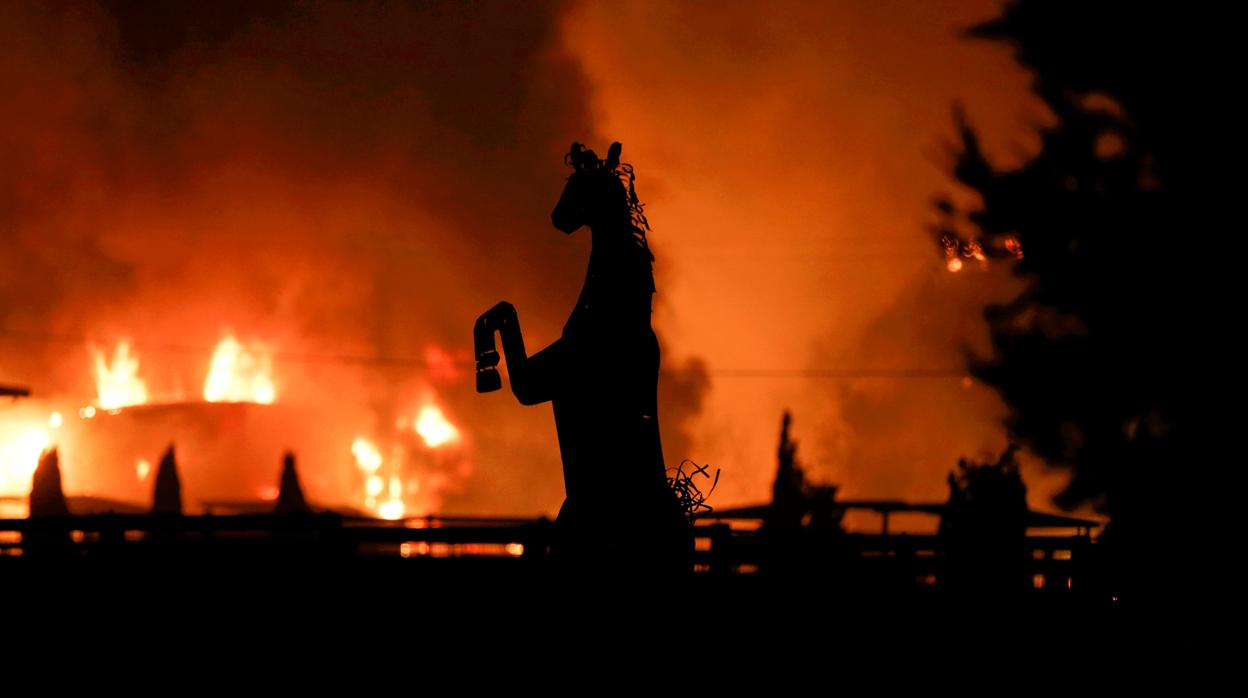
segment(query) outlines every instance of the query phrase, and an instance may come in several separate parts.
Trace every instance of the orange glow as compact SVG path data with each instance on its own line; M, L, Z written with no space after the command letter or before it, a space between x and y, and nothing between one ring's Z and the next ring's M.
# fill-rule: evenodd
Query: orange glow
M151 474L152 468L150 461L141 458L136 465L136 474L139 480L146 480L149 476Z
M425 348L425 361L431 378L438 382L452 382L461 378L465 375L464 369L457 363L455 358L446 350L431 344Z
M429 448L436 448L445 444L460 440L460 431L447 420L441 409L434 405L430 404L421 408L415 420L415 429Z
M48 424L50 428L57 429L61 427L63 423L63 418L60 412L53 412L49 417Z
M22 427L12 431L0 431L0 496L25 496L29 491L33 474L43 451L51 445L51 439L43 429L32 427Z
M352 445L352 452L355 458L357 468L366 475L364 493L364 505L382 519L395 520L403 518L408 510L403 498L405 489L403 479L397 474L391 474L388 479L379 473L384 463L381 453L373 443L363 437L355 439Z
M139 362L136 355L132 357L128 341L121 341L115 348L111 362L106 361L102 352L94 350L94 368L99 406L105 409L113 409L146 403L148 394L145 382L138 377Z
M400 79L435 59L447 34L426 12L402 3L379 3L376 12L349 12L335 3L310 3L298 22L248 21L210 41L169 41L157 60L199 67L156 82L126 55L109 11L63 12L56 4L24 3L0 20L0 32L21 70L3 71L14 87L0 135L20 207L3 239L16 241L12 287L37 289L48 260L57 260L56 293L11 323L38 335L106 336L105 359L124 330L153 402L170 395L262 402L249 388L229 395L240 366L205 367L219 329L232 327L234 360L252 337L270 338L274 373L266 394L306 413L220 408L186 420L203 426L205 448L186 464L186 497L247 498L272 477L228 484L217 465L254 462L265 472L277 460L260 449L293 448L310 497L371 512L385 499L391 474L403 477L407 516L440 510L555 515L564 494L550 408L521 408L506 393L475 397L466 323L504 296L520 307L531 352L556 337L585 278L586 230L569 239L551 228L548 213L565 175L561 150L576 138L599 149L620 139L652 221L658 279L654 323L664 344L660 415L668 464L689 457L725 466L716 506L754 503L770 496L775 467L775 421L786 406L804 422L803 454L849 497L943 498L945 471L963 455L1000 448L1002 403L986 386L920 378L807 379L737 375L734 369L860 369L960 367L966 344L983 351L982 304L1003 299L1000 279L950 275L968 262L942 258L926 228L932 195L956 187L935 154L956 137L949 108L956 98L982 133L988 154L1031 143L1030 80L1002 47L963 38L960 30L996 14L1000 0L972 0L891 12L871 3L550 3L549 22L482 42L464 66L479 88L466 94L458 81ZM151 496L134 476L137 457L157 455L176 414L108 416L104 404L69 403L93 377L82 353L58 360L58 346L5 344L5 381L58 390L66 425L48 434L85 441L64 454L72 490L106 453L116 461L118 500ZM433 447L416 424L426 381L460 440ZM470 119L460 115L501 86L515 103ZM324 80L323 54L307 47L335 46L335 79ZM362 114L380 115L361 140L351 128ZM131 137L136 114L161 137ZM229 441L246 441L256 458L234 458ZM345 452L359 434L376 440L366 451ZM683 370L691 358L701 359L711 374ZM48 406L27 424L47 429ZM437 182L439 197L410 196Z
M254 347L245 347L232 336L226 336L218 344L213 354L204 387L204 399L210 402L250 402L262 404L271 404L275 402L275 389L272 377L272 362L270 356Z
M380 467L382 463L382 458L376 446L369 441L363 438L357 438L353 443L351 449L359 469L366 473L375 473Z
M406 506L403 501L402 497L403 493L403 484L401 479L396 475L392 475L389 481L388 494L388 499L380 504L377 508L377 513L381 518L389 520L395 520L403 518L406 512Z
M973 242L968 243L964 255L969 258L981 263L981 265L986 265L987 259L980 243L972 241Z
M1004 239L1004 243L1006 250L1017 259L1022 259L1024 256L1020 241L1016 237L1010 236Z
M392 499L381 503L376 512L381 518L389 520L397 520L403 518L406 508L402 501Z
M429 542L420 541L418 542L405 542L400 545L400 555L405 558L409 557L430 555L431 549Z
M946 260L946 267L948 271L955 273L959 272L965 268L965 260L973 260L979 263L980 268L987 268L988 260L981 243L975 241L960 243L948 238L943 241Z

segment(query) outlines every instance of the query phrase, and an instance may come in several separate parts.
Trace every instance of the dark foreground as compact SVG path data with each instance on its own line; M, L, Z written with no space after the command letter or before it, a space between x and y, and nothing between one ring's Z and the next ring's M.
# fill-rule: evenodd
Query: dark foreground
M389 522L329 515L179 516L109 514L0 521L0 583L33 614L46 604L118 617L162 620L190 617L209 628L287 615L417 627L437 619L539 617L548 622L585 622L618 614L620 618L654 615L690 633L786 627L794 623L811 628L863 625L904 640L984 625L1045 642L1052 636L1078 643L1118 626L1124 608L1105 587L1094 544L1085 536L1028 537L1026 550L1005 567L961 569L937 536L848 534L791 537L779 543L756 531L734 531L724 524L698 525L691 565L679 573L659 574L627 559L587 568L564 564L548 555L552 524L547 520L429 519Z

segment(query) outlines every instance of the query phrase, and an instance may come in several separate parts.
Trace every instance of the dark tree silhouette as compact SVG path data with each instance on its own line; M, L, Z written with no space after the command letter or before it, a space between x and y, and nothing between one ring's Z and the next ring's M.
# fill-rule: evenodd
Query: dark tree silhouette
M284 514L300 514L309 513L310 509L307 503L297 473L295 455L288 451L283 458L283 466L280 480L279 493L275 507L275 513Z
M946 585L954 591L995 594L1006 594L1023 590L1027 581L1024 568L1028 551L1024 545L1028 508L1025 488L1015 456L1018 446L1010 445L994 463L980 463L961 459L956 472L950 472L947 480L950 493L939 525L946 555Z
M33 475L29 503L29 513L30 517L69 515L68 506L62 487L62 480L57 450L53 448L42 453Z
M777 457L777 469L773 487L772 500L766 511L761 529L766 545L764 564L769 574L784 577L792 577L810 574L827 574L830 566L840 562L843 509L836 501L838 486L815 483L806 476L806 469L797 457L798 444L791 436L792 415L786 410L783 415Z
M162 457L157 474L154 488L152 514L182 514L182 503L180 479L178 474L174 446L170 445Z
M1168 569L1180 577L1182 542L1169 537L1189 524L1205 474L1195 464L1211 446L1202 382L1213 376L1213 297L1204 264L1183 254L1207 243L1210 188L1204 118L1193 103L1194 76L1189 55L1178 48L1194 27L1172 8L1137 3L1024 0L1007 4L1000 17L970 29L971 36L1011 43L1018 61L1034 73L1033 89L1056 118L1041 130L1040 152L1017 169L1000 170L985 155L976 134L959 112L960 141L953 173L980 197L977 209L962 212L947 198L936 202L942 221L935 231L953 269L967 259L1008 260L1026 286L1015 299L986 309L994 354L971 359L973 375L995 388L1011 409L1006 425L1011 437L1071 475L1057 502L1067 508L1090 501L1112 518L1106 531L1121 584L1146 585ZM1170 559L1150 561L1162 549Z
M763 526L773 533L780 534L797 530L805 526L823 533L840 532L843 509L836 504L837 485L817 484L807 478L805 468L797 459L798 444L790 435L792 416L787 410L782 416L782 426L777 454L777 471L773 486L773 496Z
M1024 535L1027 515L1026 489L1021 477L1015 455L1018 447L1011 445L994 463L979 463L964 459L959 460L957 472L949 472L947 481L950 492L946 510L941 521L941 533L956 534L961 530L973 531L982 530L991 535L1004 535L1018 538Z

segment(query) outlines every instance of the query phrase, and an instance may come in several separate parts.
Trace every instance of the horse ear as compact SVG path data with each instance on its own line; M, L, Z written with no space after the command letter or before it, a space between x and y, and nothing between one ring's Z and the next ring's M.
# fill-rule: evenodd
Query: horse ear
M621 142L613 142L609 149L606 164L607 169L614 169L619 165L621 156L622 146Z

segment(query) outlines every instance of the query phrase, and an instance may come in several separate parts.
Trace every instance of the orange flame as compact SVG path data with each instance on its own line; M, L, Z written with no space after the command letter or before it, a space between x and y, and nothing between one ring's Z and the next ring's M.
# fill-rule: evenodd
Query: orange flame
M363 438L357 438L353 443L351 449L359 468L367 474L372 474L379 470L382 463L382 457L376 446L369 441Z
M1022 247L1020 242L1015 236L1007 236L1004 241L1004 245L1008 253L1021 260L1024 257Z
M33 475L43 451L51 445L51 440L47 432L40 428L27 426L0 435L0 496L24 496L29 492Z
M389 482L388 493L388 498L377 507L377 513L382 518L390 520L402 519L406 511L406 506L402 499L403 491L403 484L400 478L396 475L392 475Z
M106 409L116 409L127 406L141 404L147 401L147 388L145 382L138 377L139 362L136 356L131 355L129 343L124 341L117 343L111 362L107 362L102 352L93 349L94 356L96 384L99 405Z
M986 267L987 259L983 251L982 245L976 241L970 241L965 247L963 256L975 260Z
M428 404L420 409L415 419L415 430L430 448L437 448L446 444L455 442L460 439L460 432L445 416L439 407L432 404Z
M382 518L393 520L400 519L406 514L406 506L403 500L404 486L401 478L396 474L391 474L388 481L379 474L384 462L379 449L370 441L361 437L353 442L351 449L356 461L357 468L366 475L364 505ZM384 495L385 499L378 499Z
M245 347L233 337L227 335L218 344L213 354L204 388L204 399L210 402L250 402L270 405L275 402L275 387L271 376L272 370L271 357L254 347Z

